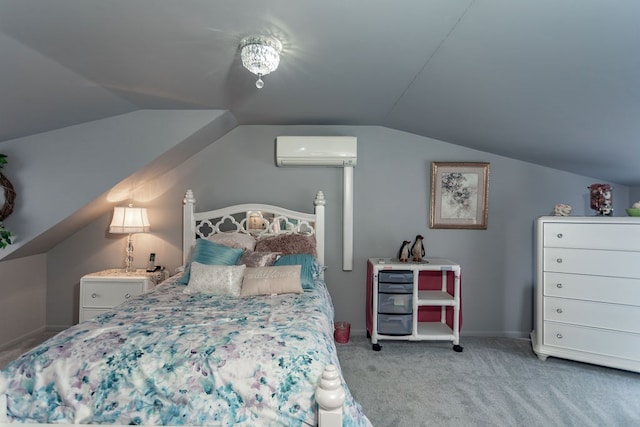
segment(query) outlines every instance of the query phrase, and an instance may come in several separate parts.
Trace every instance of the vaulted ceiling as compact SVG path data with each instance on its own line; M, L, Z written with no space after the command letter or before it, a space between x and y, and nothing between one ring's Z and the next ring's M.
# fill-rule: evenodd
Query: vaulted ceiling
M309 124L380 125L534 163L628 185L640 185L640 24L640 3L636 0L326 0L320 1L302 0L0 0L0 152L4 141L141 109L228 109L241 124ZM279 69L264 78L264 89L255 88L255 77L242 68L237 46L243 37L258 34L276 36L284 45Z

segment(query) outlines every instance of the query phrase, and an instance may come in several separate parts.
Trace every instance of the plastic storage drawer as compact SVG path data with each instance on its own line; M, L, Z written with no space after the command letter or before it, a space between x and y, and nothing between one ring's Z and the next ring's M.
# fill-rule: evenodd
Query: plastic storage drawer
M413 293L413 283L379 283L378 288L378 292L383 293L409 294Z
M412 314L398 315L394 315L378 314L378 325L377 331L379 334L390 335L411 335L412 331Z
M378 293L378 313L397 314L408 314L412 313L413 306L412 305L412 299L413 295L408 293L391 293L393 294Z
M388 270L384 271L380 271L378 274L378 282L391 283L413 283L413 272L410 270Z

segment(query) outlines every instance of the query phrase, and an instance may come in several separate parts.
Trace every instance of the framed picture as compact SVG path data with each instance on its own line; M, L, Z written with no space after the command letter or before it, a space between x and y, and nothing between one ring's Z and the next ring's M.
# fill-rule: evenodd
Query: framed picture
M432 162L430 228L469 229L487 229L488 207L489 163L466 163L444 162Z

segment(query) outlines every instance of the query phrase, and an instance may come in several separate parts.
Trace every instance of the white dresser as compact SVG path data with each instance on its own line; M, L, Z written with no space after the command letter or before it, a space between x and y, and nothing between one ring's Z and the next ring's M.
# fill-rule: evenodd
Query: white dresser
M536 223L536 277L534 330L531 335L533 349L542 361L551 356L633 371L640 372L640 219L628 217L540 217Z
M149 273L142 269L135 272L125 272L121 269L112 269L89 274L82 277L80 283L79 322L92 318L97 315L103 313L135 296L151 290L155 285L166 278L166 273L162 271Z

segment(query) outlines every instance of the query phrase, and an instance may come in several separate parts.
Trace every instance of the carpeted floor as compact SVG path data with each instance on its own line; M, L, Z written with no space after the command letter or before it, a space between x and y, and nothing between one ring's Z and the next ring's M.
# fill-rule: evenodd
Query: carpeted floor
M12 346L0 351L0 369L4 368L7 364L47 339L57 334L59 332L44 331L20 342Z
M343 373L352 393L375 427L419 426L640 426L640 374L554 358L541 362L532 351L529 340L519 339L475 337L462 338L463 353L454 352L449 342L419 342L381 341L382 351L373 352L369 339L352 336L350 343L337 345Z

